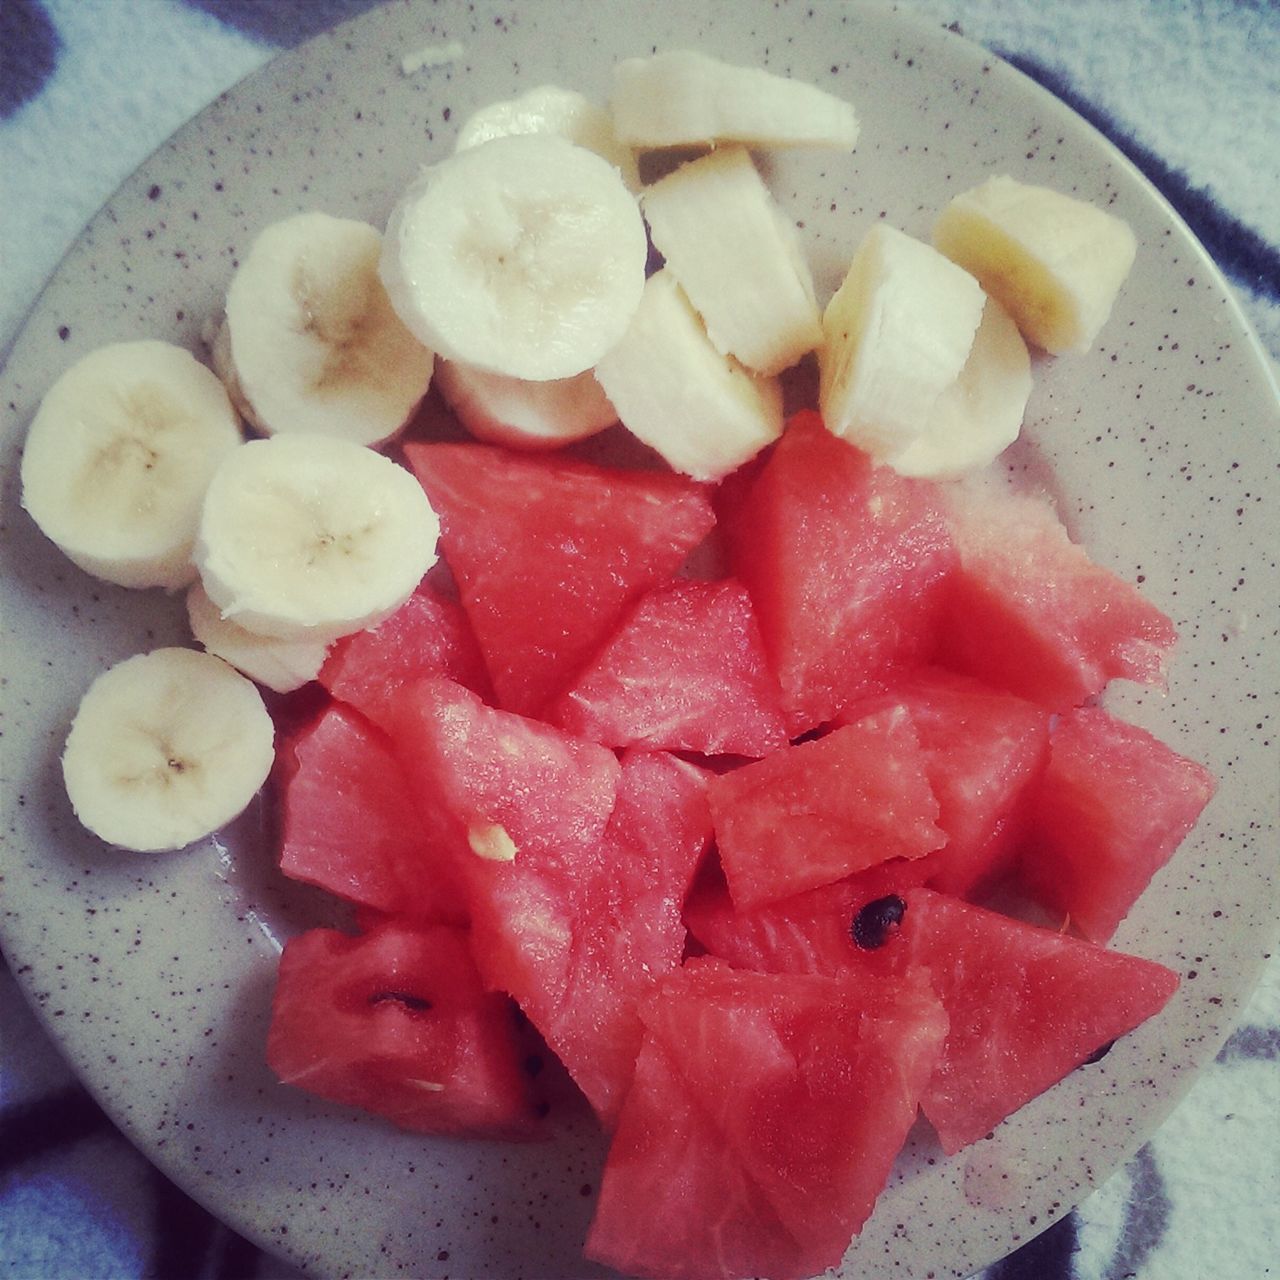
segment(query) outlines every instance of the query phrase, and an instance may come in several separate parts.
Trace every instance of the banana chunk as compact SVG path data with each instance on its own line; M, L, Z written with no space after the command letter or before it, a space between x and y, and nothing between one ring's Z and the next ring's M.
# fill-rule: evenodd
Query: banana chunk
M272 721L254 684L217 657L185 648L163 648L122 661L97 678L83 697L68 736L62 760L64 782L76 816L85 827L110 844L141 853L179 849L216 831L243 811L266 780L274 760Z
M932 240L941 252L975 276L986 291L1003 304L1028 340L1051 354L1088 351L1107 319L1136 256L1136 239L1126 222L1088 203L1044 187L1025 184L1007 176L997 176L951 200L936 221Z
M616 138L610 113L578 92L553 85L542 85L514 98L495 102L477 110L461 125L455 144L455 152L476 146L495 138L516 134L547 133L560 136L599 155L615 167L631 190L638 191L641 183L634 151Z
M179 589L195 578L192 550L206 487L220 462L241 444L240 422L220 381L186 350L161 341L115 343L95 350L67 369L47 392L30 426L21 465L22 503L39 527L74 563L93 576L126 587Z
M744 146L727 146L684 165L646 189L641 204L655 244L702 319L715 347L757 372L772 376L792 365L821 342L823 333L811 275L801 251L795 227L784 217Z
M993 298L988 298L967 360L957 380L939 395L920 435L887 462L902 475L942 479L955 477L985 467L1018 437L1032 388L1030 357L1019 330L1003 307Z
M537 382L513 378L449 361L439 361L436 374L437 389L463 425L477 440L527 450L552 449L591 436L616 423L619 417L591 370L563 379Z
M828 429L880 459L899 453L925 431L938 397L959 378L968 357L983 311L985 296L977 281L934 249L884 223L877 223L860 243L843 282L823 315L824 342L819 354L821 412Z
M712 146L729 141L765 147L808 146L853 149L860 129L852 105L807 83L779 76L756 67L734 66L692 50L671 50L648 57L623 60L615 66L611 107L616 137L637 148L665 148L685 146Z
M316 678L328 653L328 645L314 640L287 640L259 635L247 630L231 619L225 618L209 598L201 582L196 580L187 590L186 603L189 624L194 638L209 653L223 660L259 685L281 693L292 692Z
M626 428L677 470L701 482L721 479L781 435L783 427L783 401L779 381L750 374L738 361L717 351L694 309L670 271L664 268L647 280L641 305L626 335L597 366L596 375Z
M377 229L362 222L310 211L272 224L259 234L228 288L224 332L214 346L214 363L248 419L264 433L310 432L370 445L390 438L402 428L429 387L434 357L405 327L391 306L377 271L383 239Z
M389 221L379 270L396 310L421 341L444 358L511 377L546 380L570 377L590 368L621 337L637 307L644 282L648 243L638 205L616 170L600 156L553 134L520 134L491 139L425 169L400 199Z
M195 554L204 588L224 617L259 635L323 643L383 621L407 599L436 558L439 522L419 484L407 470L370 449L331 437L288 434L243 444L215 473L205 497Z

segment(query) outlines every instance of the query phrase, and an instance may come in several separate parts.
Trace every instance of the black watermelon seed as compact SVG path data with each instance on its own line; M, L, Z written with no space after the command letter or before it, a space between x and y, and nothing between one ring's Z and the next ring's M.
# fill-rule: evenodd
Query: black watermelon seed
M863 950L878 949L888 941L891 930L903 920L906 909L906 902L899 895L888 895L865 903L853 918L850 932L853 942Z
M1116 1042L1114 1039L1102 1045L1084 1060L1084 1064L1093 1064L1099 1062L1107 1055Z

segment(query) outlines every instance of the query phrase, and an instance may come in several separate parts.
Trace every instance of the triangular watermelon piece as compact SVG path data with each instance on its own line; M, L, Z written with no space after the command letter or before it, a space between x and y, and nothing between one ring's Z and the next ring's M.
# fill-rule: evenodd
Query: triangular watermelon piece
M408 783L388 738L351 709L334 702L313 723L280 746L278 776L281 799L280 869L286 876L319 886L346 900L381 912L426 921L466 923L467 911L461 885L450 856L425 830L409 793Z
M966 897L992 882L1012 865L1030 820L1030 800L1048 758L1049 714L1045 708L971 679L936 668L926 668L894 681L888 692L855 701L840 714L836 723L846 724L898 705L907 710L924 756L926 772L939 804L938 826L947 834L946 845L927 857L932 868L927 883L940 891Z
M393 920L358 938L328 929L312 929L288 941L281 957L267 1047L267 1063L283 1082L330 1100L380 1114L402 1128L418 1132L522 1139L540 1135L541 1129L522 1064L512 1008L505 997L482 988L465 931L441 926L417 928Z
M719 865L713 858L702 870L685 902L684 919L691 936L704 951L738 968L760 971L840 975L852 966L889 972L893 966L880 960L881 952L861 949L854 940L854 919L865 904L921 886L930 872L931 856L915 859L892 859L842 880L746 911L735 908Z
M948 1155L986 1135L995 1125L1068 1074L1099 1049L1161 1010L1178 987L1178 975L1156 962L1106 949L1058 932L1033 926L925 889L906 891L903 923L885 947L904 970L917 966L929 972L951 1024L938 1068L920 1102Z
M864 453L826 431L816 413L797 413L746 492L735 494L722 510L732 570L752 595L767 650L782 685L793 736L830 719L842 706L890 668L926 660L934 649L944 584L954 563L954 551L936 486L875 466Z
M1162 687L1168 658L1177 638L1171 620L1120 576L1092 561L1084 548L1073 542L1049 504L1031 496L962 489L952 495L951 516L960 559L948 597L939 658L946 665L1055 710L1067 710L1098 694L1109 680L1120 677Z
M359 710L375 723L385 724L389 706L404 685L424 676L441 676L453 679L487 699L492 691L483 658L461 604L426 579L402 607L379 625L337 640L319 673L318 679L335 698Z
M924 757L907 713L898 706L833 731L818 739L785 748L712 779L709 795L720 857L735 906L746 909L791 896L896 857L919 857L944 844L945 834L937 827L938 805L927 777Z
M746 973L707 959L689 961L640 1008L648 1036L609 1156L586 1252L633 1275L807 1277L837 1263L873 1207L917 1113L919 1094L932 1074L946 1029L946 1019L926 980L917 975L887 981L853 973L842 977Z
M613 747L640 746L657 749L758 757L788 742L779 686L767 663L747 590L735 581L682 580L659 587L638 602L613 637L558 702L550 718L569 731Z
M462 601L480 644L501 706L528 715L539 714L612 632L628 606L649 589L670 578L715 524L708 493L703 486L670 473L613 470L563 458L529 457L481 444L406 444L404 453L441 519L441 550L458 582Z
M1205 767L1184 757L1138 726L1124 723L1100 708L1084 708L1062 718L1054 731L1048 767L1036 793L1030 835L1019 866L1028 889L1045 905L1061 912L1085 937L1100 943L1108 941L1158 869L1169 860L1215 792L1215 780Z

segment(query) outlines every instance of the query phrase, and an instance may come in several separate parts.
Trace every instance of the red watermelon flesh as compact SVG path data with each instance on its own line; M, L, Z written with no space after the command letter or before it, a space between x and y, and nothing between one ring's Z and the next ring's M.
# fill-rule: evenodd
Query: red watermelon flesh
M903 972L919 967L929 973L951 1023L939 1065L920 1103L938 1134L945 1152L950 1155L990 1132L995 1125L1067 1075L1098 1049L1130 1031L1162 1009L1178 987L1178 975L1156 962L1112 951L1055 931L1029 925L923 888L904 893L906 908L902 924L883 948Z
M425 580L401 608L379 625L338 640L317 677L334 697L354 707L376 723L386 725L389 707L403 686L417 678L432 675L453 679L487 699L491 693L488 675L469 622L459 603Z
M895 682L889 692L855 701L840 714L837 723L849 723L896 705L907 708L924 756L926 772L939 805L938 825L946 834L946 845L928 857L933 869L928 881L931 887L959 896L971 895L1009 869L1028 826L1031 796L1048 758L1049 713L1042 707L970 679L930 667Z
M539 1128L515 1033L514 1011L506 997L482 988L465 931L442 926L417 929L392 921L359 938L326 929L314 929L287 942L280 964L267 1049L268 1064L282 1081L326 1099L378 1113L404 1129L435 1134L461 1134L519 1139L537 1135Z
M746 493L738 494L723 514L731 567L750 592L770 659L781 682L793 736L822 723L888 669L924 660L932 655L945 584L955 561L951 537L935 485L874 466L865 454L826 431L816 413L796 414Z
M946 1031L946 1018L926 980L747 973L710 960L693 960L665 981L641 1010L647 1034L634 1085L609 1154L587 1254L627 1271L676 1276L808 1276L837 1263L872 1209L917 1113L919 1095L931 1075ZM676 1197L687 1177L699 1198Z
M759 757L787 742L778 683L768 666L749 595L737 581L682 580L659 587L640 600L612 638L559 701L550 718L569 731L613 747L639 745L654 749Z
M1029 890L1048 907L1061 911L1084 936L1099 943L1108 941L1158 869L1169 860L1215 792L1215 780L1204 766L1185 758L1141 728L1119 720L1100 708L1083 708L1062 719L1054 731L1049 765L1036 793L1031 833L1021 860L1021 873Z
M620 769L612 751L566 734L551 726L485 705L477 695L452 680L428 677L406 686L395 702L390 725L392 740L420 814L444 833L469 885L495 865L520 856L572 860L596 848L613 809Z
M834 730L821 738L785 748L712 779L708 790L720 857L735 905L746 910L830 882L894 857L919 857L943 845L946 836L937 826L938 806L927 777L924 758L908 715L898 707Z
M611 634L629 605L651 588L671 578L715 524L708 493L703 486L669 473L612 470L560 457L526 456L482 444L406 444L404 453L442 521L441 548L453 572L502 706L529 716L541 712Z
M388 738L353 711L335 702L314 722L280 749L281 838L280 867L284 875L319 886L356 904L425 921L465 923L466 905L451 857L429 837L408 794L407 781Z
M1068 710L1100 692L1109 680L1120 677L1162 687L1166 662L1177 636L1171 620L1118 575L1090 560L1084 548L1072 542L1050 505L1035 498L991 491L956 490L950 509L961 565L952 578L942 630L940 662L1058 711Z
M834 883L748 910L735 909L720 869L714 862L700 874L685 903L684 918L690 934L704 951L738 968L767 972L842 974L851 966L889 971L893 966L880 961L881 952L860 950L853 941L852 926L855 916L866 903L922 885L930 871L931 857L916 859L894 859Z

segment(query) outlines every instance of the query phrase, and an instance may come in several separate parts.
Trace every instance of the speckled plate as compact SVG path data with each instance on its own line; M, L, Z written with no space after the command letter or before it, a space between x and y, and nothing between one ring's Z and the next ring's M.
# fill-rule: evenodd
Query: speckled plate
M256 230L306 206L381 221L418 164L449 150L457 122L479 105L550 80L605 97L614 59L686 45L811 80L854 101L865 126L856 154L794 153L766 161L775 192L802 226L821 291L833 289L860 234L879 217L922 236L946 199L998 169L1103 203L1133 224L1141 245L1135 269L1100 343L1087 357L1037 362L1037 385L1013 466L1051 484L1077 537L1174 615L1183 636L1168 695L1117 689L1110 705L1214 768L1222 788L1199 826L1121 929L1115 944L1176 968L1185 982L1166 1012L954 1160L943 1159L921 1125L841 1274L964 1275L1002 1255L1062 1214L1146 1138L1218 1048L1253 981L1276 920L1275 801L1277 406L1264 359L1218 273L1162 200L1121 157L1066 108L978 48L895 15L824 4L476 4L423 1L376 11L283 57L215 102L146 163L87 228L40 300L3 373L3 792L6 824L0 926L5 951L47 1025L110 1114L167 1174L240 1231L318 1274L593 1275L580 1254L605 1146L583 1116L569 1116L556 1143L529 1147L425 1141L277 1086L262 1059L278 941L324 914L321 902L279 881L259 810L219 836L172 857L144 858L107 851L77 828L60 787L57 757L78 696L98 671L127 654L184 636L178 601L105 587L82 576L43 541L18 507L15 464L23 431L43 391L71 360L105 341L159 335L193 346ZM456 40L464 51L451 65L405 74L402 57Z

